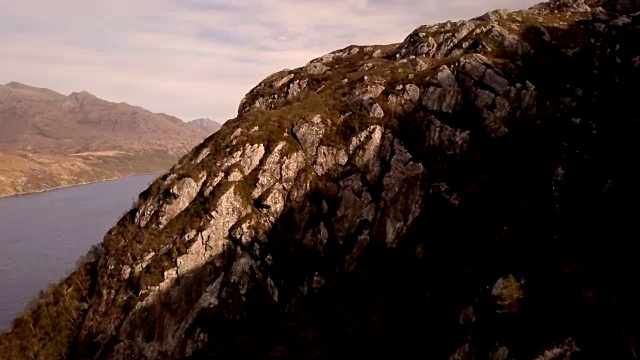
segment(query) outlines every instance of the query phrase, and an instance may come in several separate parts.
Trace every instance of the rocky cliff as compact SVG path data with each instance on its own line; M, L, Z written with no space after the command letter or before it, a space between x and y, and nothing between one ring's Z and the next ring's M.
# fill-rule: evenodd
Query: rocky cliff
M401 43L387 46L351 46L315 59L302 68L274 73L248 93L239 106L238 116L179 161L166 176L157 179L132 208L64 281L43 293L0 339L0 353L6 358L60 359L315 359L378 356L462 359L634 359L638 353L640 311L635 287L639 270L635 251L638 190L636 138L640 132L636 102L640 70L640 4L636 1L596 1L560 0L516 12L494 11L475 19L419 27Z

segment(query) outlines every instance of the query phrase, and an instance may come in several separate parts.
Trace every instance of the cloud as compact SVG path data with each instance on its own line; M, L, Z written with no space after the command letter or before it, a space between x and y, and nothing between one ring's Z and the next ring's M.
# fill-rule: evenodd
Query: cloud
M302 66L310 60L336 49L355 44L380 44L400 42L416 27L423 24L474 17L494 8L524 8L534 4L537 0L397 0L393 2L382 0L254 0L235 1L215 0L114 0L102 2L81 0L59 0L51 3L38 0L0 0L0 45L3 50L3 65L0 69L0 83L16 81L65 93L86 90L111 101L123 101L144 107L152 111L168 113L186 119L209 117L222 121L235 116L239 102L246 92L267 76L282 69Z

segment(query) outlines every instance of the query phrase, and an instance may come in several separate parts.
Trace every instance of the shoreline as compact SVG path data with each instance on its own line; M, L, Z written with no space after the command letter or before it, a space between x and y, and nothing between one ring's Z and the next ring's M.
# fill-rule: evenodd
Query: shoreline
M18 196L22 196L42 193L69 188L100 183L118 180L127 178L131 177L149 175L156 175L160 176L164 172L147 172L145 173L133 174L110 178L100 180L74 184L61 186L57 187L40 190L25 192L18 193L6 195L0 195L0 199Z

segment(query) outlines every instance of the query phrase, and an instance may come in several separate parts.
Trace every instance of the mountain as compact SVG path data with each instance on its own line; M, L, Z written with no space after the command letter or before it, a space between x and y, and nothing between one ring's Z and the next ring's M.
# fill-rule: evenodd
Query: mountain
M221 124L217 122L207 118L199 118L185 123L186 126L191 126L202 129L203 130L211 134L217 131L221 128Z
M438 359L634 359L638 353L640 300L636 287L639 264L635 247L640 191L637 164L640 109L635 104L640 82L640 6L639 2L562 0L543 3L522 11L494 11L471 20L421 26L400 43L383 46L350 46L308 62L304 67L276 72L252 89L240 103L238 115L180 160L166 175L158 178L67 278L42 293L14 322L11 331L0 336L0 357L8 359L254 359L427 358Z
M47 89L33 87L15 82L0 86L0 167L4 170L0 176L0 195L43 190L56 187L139 173L165 171L181 156L214 132L213 127L187 125L180 119L164 114L154 114L142 108L124 103L114 103L103 100L87 92L75 92L66 96Z

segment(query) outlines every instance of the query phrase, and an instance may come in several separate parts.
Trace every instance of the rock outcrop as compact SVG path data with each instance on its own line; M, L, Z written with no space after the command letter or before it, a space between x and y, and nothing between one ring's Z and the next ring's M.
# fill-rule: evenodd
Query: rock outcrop
M6 358L141 359L199 359L203 358L308 359L378 356L468 359L633 359L638 353L640 311L634 286L639 270L633 249L640 196L635 164L640 153L634 142L640 133L636 103L640 78L640 18L635 1L556 0L521 11L495 11L474 19L419 27L400 44L385 46L350 46L312 61L302 68L275 73L248 93L239 106L238 116L177 163L169 173L157 180L72 274L14 322L12 331L0 336L0 349Z

